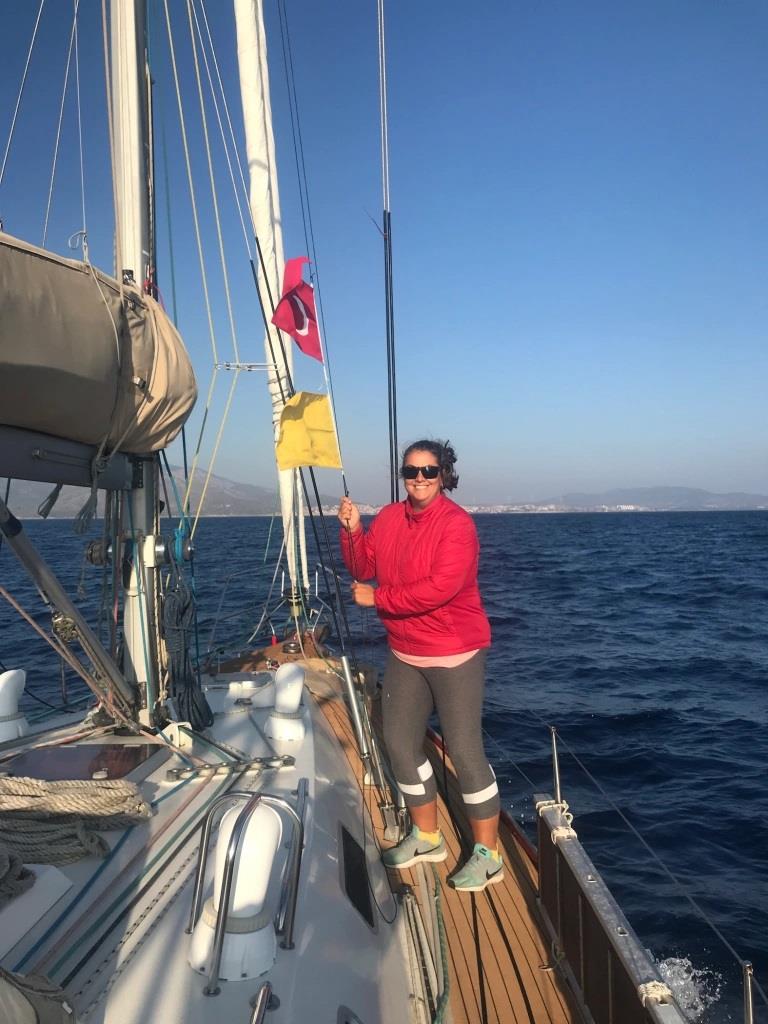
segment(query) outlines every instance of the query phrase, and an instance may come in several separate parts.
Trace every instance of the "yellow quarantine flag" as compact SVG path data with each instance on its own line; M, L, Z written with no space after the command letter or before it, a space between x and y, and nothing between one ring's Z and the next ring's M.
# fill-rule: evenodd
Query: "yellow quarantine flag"
M340 454L332 417L329 397L325 395L299 391L287 401L281 413L279 435L276 450L277 463L281 470L305 466L342 468Z

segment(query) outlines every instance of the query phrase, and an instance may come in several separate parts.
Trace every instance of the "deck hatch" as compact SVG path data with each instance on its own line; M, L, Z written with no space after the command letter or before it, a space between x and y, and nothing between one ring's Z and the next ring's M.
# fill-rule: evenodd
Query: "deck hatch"
M102 777L109 779L123 779L160 749L157 744L143 743L134 744L106 743L41 748L22 753L8 762L6 768L13 776L34 778L46 781L81 780L91 780L96 772L107 772Z
M347 895L353 905L372 929L375 923L370 893L370 886L365 855L362 848L347 829L342 824L341 828L342 850L342 866L344 886Z

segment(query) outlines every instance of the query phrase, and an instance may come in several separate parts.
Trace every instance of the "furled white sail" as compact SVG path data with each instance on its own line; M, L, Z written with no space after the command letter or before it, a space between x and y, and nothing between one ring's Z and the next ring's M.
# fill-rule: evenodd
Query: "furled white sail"
M0 232L0 422L5 425L32 430L72 440L133 453L147 453L165 447L177 436L193 407L196 396L195 378L184 345L169 319L154 300L79 261L69 260Z
M262 0L235 0L238 59L250 187L249 200L254 230L259 242L263 264L258 260L258 285L263 306L269 316L280 297L284 259L268 72ZM304 506L297 470L278 470L283 525L290 578L293 586L297 583L296 556L297 541L300 554L303 586L308 586L304 524ZM265 343L269 390L272 404L275 443L278 439L280 416L285 402L290 396L289 382L293 371L290 338L283 351L277 340L277 331L272 329L272 346L266 336ZM294 528L294 521L298 521L298 538Z

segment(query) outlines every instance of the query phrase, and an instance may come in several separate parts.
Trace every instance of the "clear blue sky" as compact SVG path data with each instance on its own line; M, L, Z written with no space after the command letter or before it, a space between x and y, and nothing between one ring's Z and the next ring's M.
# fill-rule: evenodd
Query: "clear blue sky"
M392 202L400 439L448 435L460 454L458 500L484 502L547 498L571 491L666 484L766 493L766 382L768 375L768 7L763 0L607 0L467 3L462 0L391 0L387 8ZM378 502L388 495L382 245L374 224L381 211L375 6L372 0L288 1L322 298L344 458L353 497ZM6 230L39 242L66 48L68 3L49 2L0 202ZM81 50L88 173L88 226L95 260L111 267L109 186L104 174L103 87L100 82L99 0L82 0ZM274 486L263 380L252 374L242 381L217 471L226 477ZM182 178L172 188L179 323L207 388L210 360ZM268 28L272 31L273 91L287 256L304 252L276 10L268 0ZM3 148L37 1L9 0L2 6L4 59L0 98L0 142ZM70 102L50 246L61 250L81 222L75 126ZM249 359L261 358L261 332L232 208L225 213L242 340ZM167 71L156 72L172 175L182 172ZM228 84L235 84L228 4L209 2ZM323 385L314 363L298 354L297 384L312 391ZM319 482L325 494L339 491L338 475L323 471ZM170 284L161 246L161 287L170 305ZM209 249L216 249L209 216L204 213ZM181 31L184 4L170 0ZM181 59L191 89L189 60Z

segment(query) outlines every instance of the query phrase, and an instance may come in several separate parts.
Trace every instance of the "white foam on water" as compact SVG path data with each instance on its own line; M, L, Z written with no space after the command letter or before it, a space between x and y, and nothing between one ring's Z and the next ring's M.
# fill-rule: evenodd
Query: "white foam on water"
M718 1001L722 988L722 976L716 972L706 968L695 968L688 958L671 957L656 963L662 979L669 987L680 1008L691 1022L699 1020L708 1008Z

